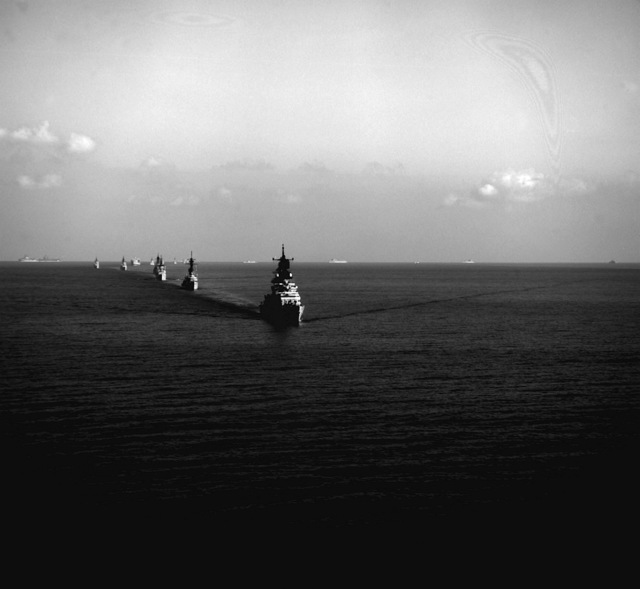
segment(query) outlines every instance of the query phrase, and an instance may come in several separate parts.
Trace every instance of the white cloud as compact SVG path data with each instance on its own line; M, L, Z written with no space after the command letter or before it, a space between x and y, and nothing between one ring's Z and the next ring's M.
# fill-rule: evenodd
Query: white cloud
M49 174L44 176L40 183L40 188L50 188L60 186L62 183L62 179L60 175L56 174Z
M68 150L73 153L85 153L93 151L96 146L96 142L87 136L75 133L71 133L70 137L67 143Z
M96 142L88 136L73 132L66 141L62 142L59 137L52 133L49 122L45 121L37 127L24 127L11 131L4 129L0 129L0 139L8 138L18 142L25 142L40 146L48 145L65 144L69 153L85 153L93 151L96 146Z
M495 172L489 180L499 187L507 200L517 200L528 199L541 188L544 182L545 178L544 174L537 172L533 169L518 171L511 169L502 172Z
M486 201L466 196L464 196L454 193L449 193L445 198L443 204L448 207L459 206L463 206L471 208L483 208L489 205Z
M38 127L31 128L23 127L14 131L10 134L12 138L20 141L24 141L47 144L59 142L59 138L51 133L49 129L49 121L45 121Z
M288 204L297 204L303 201L300 195L286 191L282 189L278 189L276 199L280 202Z
M594 183L578 178L562 178L558 183L558 190L565 194L585 194L593 192L596 188Z
M444 198L444 206L463 206L477 208L500 204L531 203L543 200L550 197L586 193L594 190L594 186L587 181L577 178L562 178L558 179L548 178L542 173L532 168L521 170L509 169L495 172L488 177L476 188L471 190L466 194L451 193Z
M159 159L154 157L155 156L150 156L144 160L140 165L141 168L156 168L162 165L162 163Z
M47 189L61 186L62 182L62 177L57 174L45 174L39 181L27 175L18 176L17 181L22 188L29 189Z
M169 205L174 207L185 206L196 206L200 203L200 199L197 195L191 194L187 196L180 196L169 202Z
M229 188L222 186L217 189L217 195L221 198L225 200L231 200L232 198L232 192Z
M22 175L17 178L18 183L21 187L26 188L34 188L37 186L37 182L29 176L25 175Z
M299 170L306 173L321 174L325 174L330 172L329 168L326 167L324 163L316 160L312 162L305 162L299 166Z
M404 174L405 170L404 165L400 162L396 162L390 166L386 166L376 161L367 163L362 172L363 174L372 175L389 175Z
M232 161L217 167L221 169L230 170L266 171L270 171L275 169L274 165L264 159L256 159L247 158L240 160Z
M487 197L496 195L498 192L496 188L491 184L485 184L479 188L479 192L482 196L486 196Z

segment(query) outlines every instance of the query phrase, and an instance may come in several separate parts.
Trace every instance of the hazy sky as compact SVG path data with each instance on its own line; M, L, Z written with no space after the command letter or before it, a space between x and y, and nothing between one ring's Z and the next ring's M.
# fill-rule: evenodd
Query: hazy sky
M230 0L59 0L0 0L0 259L47 255L72 260L164 256L183 258L192 250L199 260L266 260L279 253L280 242L300 261L324 261L334 257L357 261L583 262L616 260L640 263L640 2L636 0Z

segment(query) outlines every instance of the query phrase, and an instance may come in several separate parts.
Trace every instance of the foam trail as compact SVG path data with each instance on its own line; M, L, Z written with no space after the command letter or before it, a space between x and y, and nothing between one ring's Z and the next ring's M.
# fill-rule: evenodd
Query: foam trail
M551 59L542 48L527 40L517 37L513 37L490 31L471 31L464 35L465 40L475 49L485 52L496 58L517 74L535 105L540 119L553 177L557 181L560 175L561 163L561 106L554 66Z
M379 313L431 305L436 304L471 299L499 294L519 293L550 288L567 284L572 284L579 281L572 281L568 282L562 282L530 287L513 289L509 289L451 297L444 299L433 299L414 303L357 311L331 316L326 316L308 319L304 323L308 323L333 319L339 319L353 316Z
M205 293L198 291L196 296L210 300L229 309L248 314L253 316L258 314L258 306L255 302L224 291L209 291Z

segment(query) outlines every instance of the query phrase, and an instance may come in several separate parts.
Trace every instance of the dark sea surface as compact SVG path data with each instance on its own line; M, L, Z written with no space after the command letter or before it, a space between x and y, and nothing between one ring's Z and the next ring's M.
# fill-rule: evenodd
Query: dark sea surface
M199 263L200 291L190 293L179 288L187 266L167 265L168 282L156 281L148 264L119 271L117 262L103 262L98 271L90 263L1 263L0 295L2 391L0 400L6 510L23 525L76 518L154 519L238 526L379 527L491 523L556 526L630 525L636 515L640 371L640 265L308 264L295 262L292 268L305 308L302 326L279 332L259 319L256 306L268 291L274 263Z

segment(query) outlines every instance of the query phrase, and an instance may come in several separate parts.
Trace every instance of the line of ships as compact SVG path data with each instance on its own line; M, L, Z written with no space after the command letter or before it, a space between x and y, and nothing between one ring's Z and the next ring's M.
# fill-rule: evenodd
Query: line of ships
M266 321L277 326L299 326L304 310L298 288L294 281L290 268L290 264L295 258L288 259L285 254L284 243L280 258L271 258L278 263L271 282L271 292L265 295L259 306L260 315ZM198 289L198 276L195 262L192 251L190 258L184 262L189 264L186 276L182 280L181 287L187 290L194 291ZM156 258L149 263L153 266L153 274L159 281L166 281L167 277L166 265L162 256L158 254ZM124 256L119 266L121 270L126 271L128 266ZM140 265L140 260L135 258L130 261L133 266ZM99 269L100 263L97 257L94 262L94 268Z

